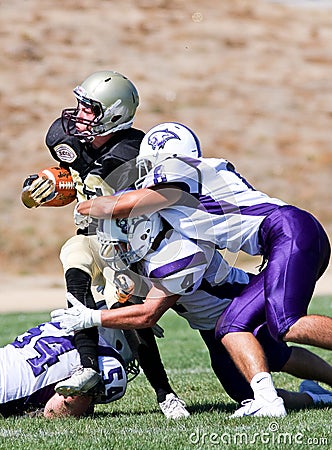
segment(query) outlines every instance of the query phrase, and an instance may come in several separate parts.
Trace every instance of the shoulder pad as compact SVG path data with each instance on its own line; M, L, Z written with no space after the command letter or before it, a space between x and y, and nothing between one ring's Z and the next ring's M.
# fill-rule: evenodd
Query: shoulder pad
M64 163L69 164L75 161L79 152L80 148L80 144L79 140L74 137L66 135L62 127L61 120L59 117L50 127L47 133L45 140L47 146L51 152L53 157L57 160Z

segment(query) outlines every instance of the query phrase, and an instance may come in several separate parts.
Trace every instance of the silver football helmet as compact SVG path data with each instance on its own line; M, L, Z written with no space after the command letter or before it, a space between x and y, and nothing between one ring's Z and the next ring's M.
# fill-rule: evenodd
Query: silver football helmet
M149 130L141 142L139 154L136 160L139 173L139 177L135 187L140 187L145 175L153 168L169 157L184 156L197 159L202 156L199 140L195 133L183 124L172 122L166 122L158 125Z
M93 120L85 119L77 116L78 108L73 109L69 108L62 111L62 124L64 129L67 134L87 139L97 135L102 136L119 130L128 128L132 125L136 110L139 104L139 95L133 83L122 74L112 71L100 71L92 74L87 78L78 86L73 91L77 99L78 103L92 109L95 116ZM87 126L87 130L83 132L78 131L75 123L80 123Z
M155 239L163 228L162 221L158 213L154 213L150 215L144 215L137 217L125 219L100 219L98 226L97 233L99 244L99 253L101 258L105 260L110 267L114 270L120 271L129 268L131 264L141 260L148 252L151 248Z

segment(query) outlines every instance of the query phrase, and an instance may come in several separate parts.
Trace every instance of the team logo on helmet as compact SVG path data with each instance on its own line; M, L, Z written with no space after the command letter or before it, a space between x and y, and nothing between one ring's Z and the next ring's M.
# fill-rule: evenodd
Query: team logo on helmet
M154 150L156 150L163 149L167 141L171 139L176 139L180 140L180 137L175 133L171 131L166 128L165 130L159 130L154 132L149 136L148 143L152 148Z
M120 228L123 234L128 234L128 220L124 218L120 218L122 219L116 219L116 226Z

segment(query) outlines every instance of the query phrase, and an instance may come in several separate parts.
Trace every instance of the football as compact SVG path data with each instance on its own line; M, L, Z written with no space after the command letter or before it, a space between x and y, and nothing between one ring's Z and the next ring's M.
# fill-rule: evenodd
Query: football
M67 205L75 200L76 196L76 191L72 177L70 171L64 168L56 166L54 166L42 170L38 172L38 177L45 177L52 180L55 184L55 190L57 194L53 199L45 203L45 206L63 206Z

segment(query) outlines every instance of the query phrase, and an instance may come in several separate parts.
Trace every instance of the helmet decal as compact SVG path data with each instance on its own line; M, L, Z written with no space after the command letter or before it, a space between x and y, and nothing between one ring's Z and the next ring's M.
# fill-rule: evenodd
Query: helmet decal
M122 218L120 219L116 219L116 226L120 228L123 234L128 234L128 220L126 218Z
M82 86L78 85L73 91L76 97L79 100L86 102L87 101L88 93Z
M171 139L176 139L181 140L179 136L174 132L166 128L166 129L162 130L158 130L154 132L150 135L148 139L148 144L153 148L151 149L156 150L163 149L167 141Z

